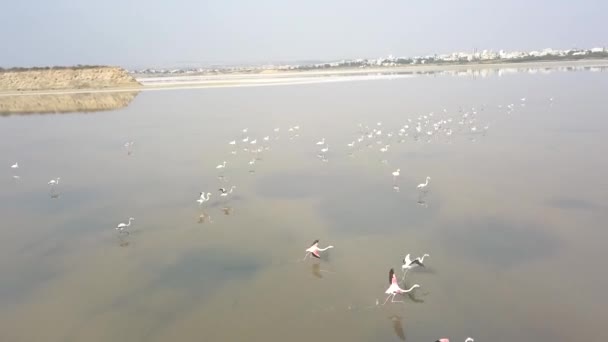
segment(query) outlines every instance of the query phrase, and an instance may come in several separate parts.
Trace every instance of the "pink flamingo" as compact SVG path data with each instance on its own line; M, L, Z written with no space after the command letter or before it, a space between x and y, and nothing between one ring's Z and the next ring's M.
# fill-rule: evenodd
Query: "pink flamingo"
M449 339L447 338L442 338L435 341L436 342L449 342ZM474 339L470 337L467 337L465 341L466 342L474 342Z
M319 248L318 245L319 241L317 238L312 244L309 248L305 250L307 252L304 258L303 257L303 262L307 257L311 255L316 258L320 259L320 257L319 253L328 249L334 248L334 246L329 246L325 248Z
M395 274L394 269L391 268L389 272L389 281L390 285L389 288L384 292L388 295L385 301L382 305L385 305L388 301L389 298L391 298L391 302L404 302L402 301L394 301L394 297L398 294L404 294L409 292L416 288L420 287L420 285L416 284L415 284L409 289L405 290L400 288L398 284L397 278Z

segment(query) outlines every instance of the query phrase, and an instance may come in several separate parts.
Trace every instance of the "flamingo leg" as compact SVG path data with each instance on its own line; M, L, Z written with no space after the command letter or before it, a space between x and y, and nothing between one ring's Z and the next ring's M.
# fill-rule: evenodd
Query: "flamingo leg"
M306 253L305 257L301 260L303 261L307 260L306 259L310 254L311 253Z
M404 272L403 274L402 281L405 279L406 274L409 269L408 267Z
M388 295L385 301L382 305L385 305L388 301L388 300L391 296L395 296L393 294L389 294L389 297Z
M393 296L391 300L392 303L403 303L403 301L396 301L394 300L395 294L393 294Z

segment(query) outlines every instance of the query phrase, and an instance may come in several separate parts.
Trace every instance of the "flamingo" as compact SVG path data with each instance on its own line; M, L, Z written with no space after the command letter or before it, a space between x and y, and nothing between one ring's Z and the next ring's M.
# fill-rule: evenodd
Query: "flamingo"
M249 141L249 137L248 136L245 138L241 140L246 143L247 142Z
M421 190L425 190L425 189L428 185L429 184L429 180L432 178L428 176L426 177L426 181L427 182L423 183L420 184L416 187Z
M204 192L200 192L200 198L196 201L200 204L198 205L202 205L205 202L210 200L211 193L207 193L205 194Z
M59 176L58 178L50 180L48 183L49 185L54 186L59 184L60 178Z
M130 217L127 224L123 223L121 223L117 225L116 230L117 230L122 233L125 229L131 225L131 221L136 219Z
M18 169L19 167L18 163L16 162L15 164L11 165L11 168L14 169Z
M447 338L441 338L435 341L436 342L449 342L449 339ZM470 337L467 337L465 340L465 342L474 342L474 339Z
M419 257L413 260L410 259L410 254L407 254L404 259L403 262L402 269L404 272L402 280L405 278L405 275L409 269L416 268L414 267L420 266L425 267L424 263L423 265L424 258L429 256L429 254L425 254L421 257Z
M227 194L231 194L236 187L236 186L233 185L230 189L231 190L227 190L224 188L220 188L219 190L221 194L220 195L220 196L225 197L229 195Z
M226 161L223 161L223 163L216 166L216 169L222 169L226 167Z
M312 245L307 249L305 251L307 252L304 258L303 257L303 262L307 257L311 255L316 258L320 259L319 251L320 252L330 249L335 247L331 245L325 248L319 248L318 245L319 241L318 239L314 241L313 241Z
M324 153L328 152L329 148L328 150L328 146L326 146L320 150L323 154Z
M400 169L399 167L396 171L392 172L392 173L394 180L395 181L398 176L399 178L400 174Z
M253 145L257 144L257 139L255 139L251 141L250 144Z
M416 284L415 284L409 289L405 290L400 288L397 281L397 278L394 272L394 269L391 268L389 272L389 281L390 285L389 288L384 292L388 295L385 301L382 305L385 305L388 301L389 298L391 298L391 302L404 302L402 301L394 301L394 297L398 294L404 294L409 292L416 288L420 287L420 285Z
M236 144L236 140L233 140L229 142L229 145L235 145Z
M264 141L269 141L270 137L271 136L266 136L264 137L263 138Z
M325 138L322 138L321 140L316 143L316 145L324 145L325 143Z

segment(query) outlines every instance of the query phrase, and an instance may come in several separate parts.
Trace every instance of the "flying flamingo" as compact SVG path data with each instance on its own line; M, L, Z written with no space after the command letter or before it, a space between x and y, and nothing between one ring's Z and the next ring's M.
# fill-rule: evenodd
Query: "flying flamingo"
M313 241L312 245L307 249L305 251L307 252L304 258L303 257L303 262L307 257L311 255L316 258L320 259L320 257L319 253L328 249L334 248L335 247L331 245L325 248L319 248L318 245L319 241L318 239L314 241Z
M129 233L125 231L127 230L125 229L131 225L131 221L136 219L130 217L127 224L123 223L118 224L116 228L116 230L118 230L121 234L123 231L126 232L127 234Z
M417 187L419 189L423 191L426 191L426 187L428 186L429 182L429 180L432 178L428 176L426 178L426 182L424 183L419 184Z
M410 258L410 254L407 254L404 259L403 261L402 270L404 271L402 281L405 277L405 275L409 269L416 268L414 267L420 266L425 267L424 263L423 265L424 258L430 256L427 254L425 254L421 257L416 258L412 261Z
M390 285L389 288L384 292L388 295L385 301L382 305L384 305L388 302L389 298L391 298L391 302L404 302L402 301L394 301L394 297L398 294L405 294L411 291L416 288L420 287L420 285L416 284L415 284L409 289L405 290L400 288L398 284L397 278L394 272L394 269L391 268L389 272L389 281Z
M447 338L442 338L435 341L436 342L449 342L449 339ZM466 342L474 342L474 339L470 337L467 337L465 341Z

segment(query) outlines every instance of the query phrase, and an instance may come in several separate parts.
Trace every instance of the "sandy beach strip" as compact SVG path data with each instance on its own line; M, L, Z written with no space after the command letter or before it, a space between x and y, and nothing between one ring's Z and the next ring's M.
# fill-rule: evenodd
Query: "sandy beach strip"
M267 73L237 73L217 75L185 75L154 77L148 76L136 78L143 85L139 87L105 88L101 89L83 89L0 92L0 96L16 96L39 95L93 93L170 90L239 87L249 87L312 84L317 83L381 80L412 77L429 73L450 73L461 74L480 72L486 70L524 71L529 70L559 70L573 68L597 68L601 70L608 67L608 60L583 60L581 61L554 61L519 63L478 64L442 65L414 65L389 67L340 69L301 71L279 71Z

